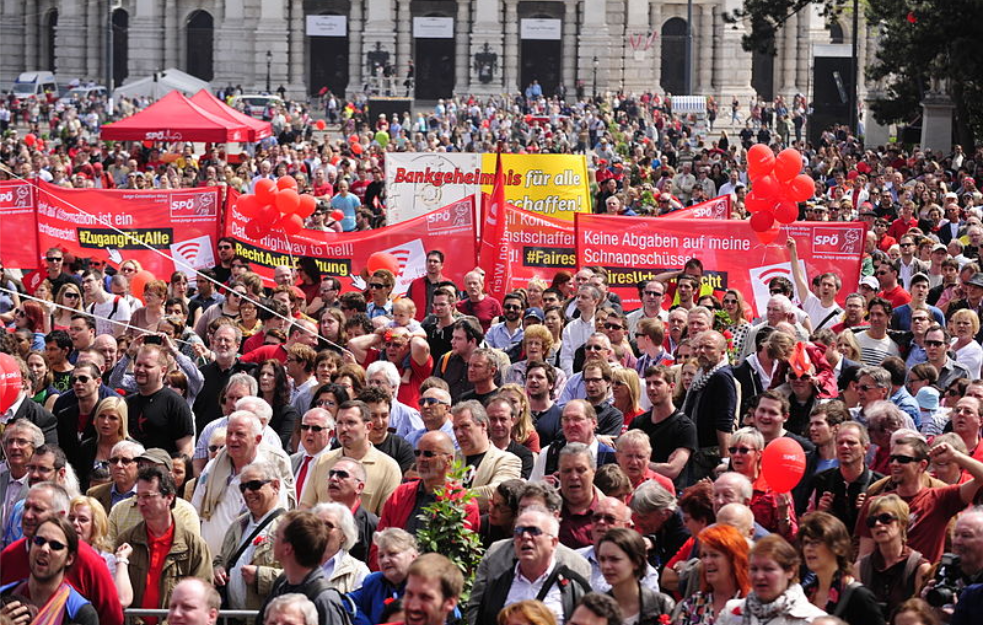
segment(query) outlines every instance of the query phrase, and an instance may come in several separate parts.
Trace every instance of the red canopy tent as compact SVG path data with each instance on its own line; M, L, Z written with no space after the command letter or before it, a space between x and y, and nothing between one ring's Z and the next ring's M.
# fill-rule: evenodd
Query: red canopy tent
M243 124L250 128L249 142L255 142L272 135L272 125L268 122L264 122L244 114L226 104L209 92L203 89L194 94L190 100L204 110L230 122Z
M161 141L165 142L180 141L213 142L217 143L250 141L250 127L242 123L224 119L205 110L178 91L173 91L139 113L101 128L100 135L102 140Z

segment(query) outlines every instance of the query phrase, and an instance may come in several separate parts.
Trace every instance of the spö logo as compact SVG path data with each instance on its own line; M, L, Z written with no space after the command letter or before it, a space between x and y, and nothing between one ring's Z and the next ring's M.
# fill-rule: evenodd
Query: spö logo
M173 219L181 218L206 217L216 217L217 205L214 194L210 192L202 193L189 193L175 194L171 195L170 204L170 212Z

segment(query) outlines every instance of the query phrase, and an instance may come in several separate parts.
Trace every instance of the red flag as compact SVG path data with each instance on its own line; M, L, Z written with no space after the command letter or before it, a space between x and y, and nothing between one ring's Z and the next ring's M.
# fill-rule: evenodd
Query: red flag
M496 160L496 168L492 193L483 204L483 215L479 264L485 273L485 292L501 301L507 292L511 270L509 260L509 246L504 245L505 215L505 175L502 163L500 148Z

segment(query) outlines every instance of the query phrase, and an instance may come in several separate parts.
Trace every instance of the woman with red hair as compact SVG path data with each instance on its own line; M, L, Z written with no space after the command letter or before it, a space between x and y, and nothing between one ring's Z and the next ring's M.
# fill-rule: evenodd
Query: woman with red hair
M746 597L750 589L749 562L749 542L736 528L729 525L719 524L708 527L699 533L700 553L700 576L701 586L699 590L677 606L674 623L678 625L713 625L724 606L729 600Z
M33 337L31 349L43 352L45 347L44 336L44 318L45 314L44 310L40 304L32 300L28 300L21 303L20 307L15 311L15 327L18 329L26 329L30 331Z

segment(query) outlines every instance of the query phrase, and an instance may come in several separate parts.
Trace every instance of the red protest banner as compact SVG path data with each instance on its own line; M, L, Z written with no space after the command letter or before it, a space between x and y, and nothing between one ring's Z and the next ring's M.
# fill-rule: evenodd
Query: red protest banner
M123 260L134 259L158 278L167 280L177 268L192 276L193 270L215 266L214 253L219 224L219 189L215 187L175 190L146 191L126 190L67 189L41 182L37 188L37 224L39 249L60 247L77 256L105 260L118 267Z
M508 248L500 244L504 240L505 222L504 216L505 206L505 175L502 166L501 151L497 155L493 189L491 195L483 197L482 208L482 222L479 258L481 267L485 273L485 292L501 302L508 292L512 271Z
M539 277L551 282L556 272L564 269L572 272L576 271L575 229L573 223L524 210L506 203L505 220L505 228L502 234L502 240L494 244L495 249L508 249L508 265L511 271L508 283L508 291L526 287L530 279Z
M866 225L858 222L797 222L783 228L777 240L769 245L760 244L747 222L730 221L669 219L657 220L635 217L578 214L576 218L576 248L579 265L600 265L609 270L609 285L622 299L627 310L640 305L636 284L664 271L681 269L688 259L695 257L703 262L706 280L717 290L735 288L740 290L756 312L763 310L768 297L767 282L778 275L792 279L789 257L785 244L788 235L794 236L797 242L800 261L804 263L808 276L831 271L842 279L841 299L857 289Z
M251 220L239 212L231 201L227 209L224 234L236 240L236 253L249 259L253 271L271 280L275 266L291 265L297 257L310 257L316 260L322 273L340 278L342 291L365 290L365 280L359 275L373 253L386 252L396 256L401 270L392 295L403 295L413 280L425 274L427 251L442 250L447 260L443 274L458 284L463 284L464 274L476 267L475 202L473 195L437 210L404 222L374 230L344 233L324 232L305 229L288 239L282 232L276 231L259 239L252 238L245 232Z
M3 226L0 230L0 257L5 267L25 269L35 268L42 265L38 248L36 220L35 216L36 196L33 185L27 181L17 180L0 181L0 222Z
M657 217L661 218L684 219L716 219L723 220L730 219L732 204L732 198L728 193L709 200L678 210Z

